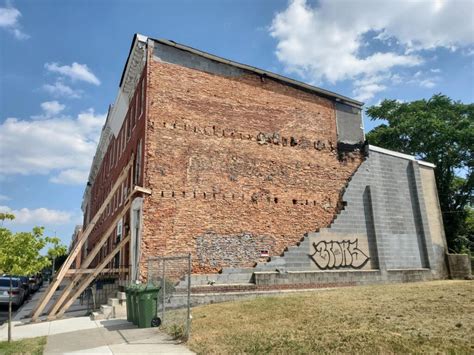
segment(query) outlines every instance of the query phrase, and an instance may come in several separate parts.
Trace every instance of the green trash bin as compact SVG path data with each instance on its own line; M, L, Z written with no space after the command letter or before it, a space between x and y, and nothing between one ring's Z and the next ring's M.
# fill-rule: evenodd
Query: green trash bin
M154 326L157 324L153 321L156 316L157 312L157 305L158 293L160 289L159 287L149 285L145 287L140 287L136 292L136 296L138 303L138 324L137 324L139 328L148 328Z
M135 285L131 285L127 287L126 287L125 291L126 295L126 305L127 317L127 321L132 322L133 324L134 314L134 309L133 305L132 296L133 290L134 292Z

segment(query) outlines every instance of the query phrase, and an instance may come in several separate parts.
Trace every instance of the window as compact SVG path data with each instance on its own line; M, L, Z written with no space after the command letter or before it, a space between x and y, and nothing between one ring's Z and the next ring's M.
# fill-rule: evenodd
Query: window
M131 104L130 111L130 115L131 119L130 122L131 128L133 131L133 127L135 126L135 115L134 117L135 110L133 104ZM132 102L134 103L134 101L132 98Z
M141 174L141 165L142 147L142 143L141 138L140 140L137 147L137 153L135 161L134 180L134 185L138 185Z
M115 141L112 141L111 144L111 151L110 149L111 157L111 167L112 169L115 163L115 156L114 152L115 146Z
M122 143L122 154L125 150L125 144L126 146L125 137L125 129L122 129L121 135Z
M119 206L121 206L123 201L123 183L122 183L119 190L118 189L119 197Z
M139 118L138 111L139 106L138 99L138 95L136 95L135 104L135 123L137 122Z
M131 136L131 124L130 119L131 121L131 115L129 114L126 120L127 134L127 140L129 140Z
M120 151L120 140L118 138L120 137L117 137L115 146L116 146L115 152L116 154L116 165L117 165L119 160L120 154L119 155Z
M145 81L146 80L142 79L141 86L141 99L140 112L140 116L142 115L145 103L144 102L144 85Z

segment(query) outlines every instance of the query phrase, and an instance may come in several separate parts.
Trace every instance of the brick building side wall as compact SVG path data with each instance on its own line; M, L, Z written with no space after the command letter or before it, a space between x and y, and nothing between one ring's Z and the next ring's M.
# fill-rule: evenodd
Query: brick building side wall
M152 195L145 198L141 262L145 268L147 256L193 253L193 272L214 272L225 266L243 267L252 265L260 260L260 250L266 250L271 255L280 255L285 248L298 242L305 233L329 225L337 211L341 194L347 182L361 162L362 157L355 153L341 161L335 149L337 140L334 102L255 75L243 75L236 77L226 77L149 59L148 106L145 152L145 187L152 189Z
M125 167L130 161L132 154L136 156L137 147L141 139L144 146L146 107L145 103L146 93L146 69L144 68L130 103L129 108L117 137L112 137L94 182L91 188L91 198L87 208L90 208L90 218L91 220L110 192L112 187ZM122 211L125 197L130 192L131 180L132 177L130 173L124 183L124 188L127 187L127 192L120 188L117 191L109 206L103 214L89 236L87 247L91 251L94 246L102 236L117 215ZM107 245L105 245L94 261L93 265L103 258L114 248L115 240L115 230L110 236ZM124 226L123 235L125 236L129 229L129 213L124 216ZM143 177L143 167L142 170L136 185L142 185ZM128 258L125 254L122 259L125 264L128 264ZM144 82L143 87L143 104L142 101L142 81ZM141 161L143 162L144 153L142 148L142 154ZM112 161L111 155L115 153L115 157ZM126 254L128 254L128 246L126 246ZM129 131L130 139L127 136ZM84 224L83 229L88 225Z

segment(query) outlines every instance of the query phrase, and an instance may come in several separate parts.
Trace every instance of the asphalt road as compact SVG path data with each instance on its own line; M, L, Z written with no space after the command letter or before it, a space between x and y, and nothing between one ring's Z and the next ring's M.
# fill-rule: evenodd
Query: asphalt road
M3 323L7 321L8 317L8 305L2 305L4 304L0 305L0 326L4 324ZM15 311L12 311L12 318L14 317L15 313Z

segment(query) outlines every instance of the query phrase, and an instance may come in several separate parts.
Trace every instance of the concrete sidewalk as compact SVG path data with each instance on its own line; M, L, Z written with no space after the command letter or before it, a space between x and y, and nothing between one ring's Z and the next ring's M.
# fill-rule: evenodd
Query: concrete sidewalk
M13 339L16 340L41 336L47 336L47 343L44 354L121 354L129 353L142 354L153 353L168 354L193 354L186 346L175 341L156 328L140 329L123 319L116 319L96 321L91 320L87 317L74 317L65 319L38 323L24 324L20 322L14 322L12 331ZM4 326L0 331L0 341L7 340L7 330Z

